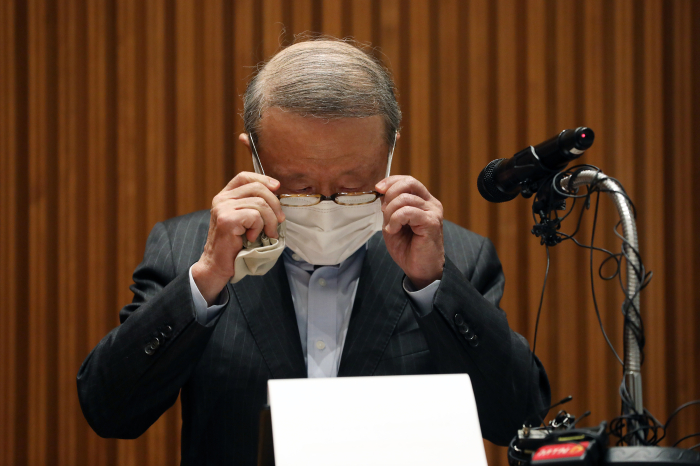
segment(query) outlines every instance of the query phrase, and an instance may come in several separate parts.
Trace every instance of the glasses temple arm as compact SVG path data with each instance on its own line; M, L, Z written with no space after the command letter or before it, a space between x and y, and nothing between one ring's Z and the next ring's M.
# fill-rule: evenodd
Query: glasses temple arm
M265 175L265 173L259 158L253 139L254 139L252 133L248 133L248 138L251 144L252 151L253 157L253 162L255 171L261 173L259 174Z
M393 155L397 140L397 137L398 131L395 131L395 136L393 144L388 156L388 160L386 173L385 178L389 177L390 176L392 160L393 159Z

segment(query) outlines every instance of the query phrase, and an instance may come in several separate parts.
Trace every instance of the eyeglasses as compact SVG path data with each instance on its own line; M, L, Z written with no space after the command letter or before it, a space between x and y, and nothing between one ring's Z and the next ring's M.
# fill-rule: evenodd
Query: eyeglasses
M384 195L375 191L368 191L364 192L337 193L330 196L326 196L321 194L282 194L277 196L282 206L297 207L303 207L316 205L323 201L332 201L340 205L353 206L369 204Z
M277 196L282 206L295 207L304 207L316 205L323 201L332 201L340 205L353 206L369 204L384 195L375 191L364 191L366 192L336 193L330 196L326 196L321 194L282 194ZM265 174L253 140L253 135L249 133L249 138L252 148L254 167L257 173ZM394 142L388 155L388 160L386 174L387 178L390 174L391 163L398 133L396 131Z

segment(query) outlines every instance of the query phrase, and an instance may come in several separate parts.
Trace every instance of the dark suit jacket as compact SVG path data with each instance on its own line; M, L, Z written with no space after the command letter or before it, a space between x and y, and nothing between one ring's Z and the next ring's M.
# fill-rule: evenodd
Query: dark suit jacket
M200 211L157 224L148 239L144 259L134 272L133 302L120 311L121 325L110 332L87 357L78 373L78 392L83 413L94 430L103 437L137 438L182 396L182 464L255 464L259 414L266 401L266 385L269 378L306 378L306 369L287 277L281 260L264 276L250 276L228 287L230 301L213 325L205 327L196 322L187 269L201 256L208 233L209 211ZM473 384L483 436L500 445L506 444L526 419L534 419L550 402L549 384L543 367L531 353L527 341L509 328L505 313L497 307L505 284L501 266L490 241L446 221L444 227L446 261L442 281L435 295L432 310L424 316L412 307L402 287L403 273L388 254L380 232L372 238L363 264L338 376L468 373Z

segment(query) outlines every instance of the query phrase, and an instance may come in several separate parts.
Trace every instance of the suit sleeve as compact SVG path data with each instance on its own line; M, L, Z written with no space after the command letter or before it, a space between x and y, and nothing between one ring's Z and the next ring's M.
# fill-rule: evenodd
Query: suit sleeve
M507 445L524 423L539 424L539 417L550 403L550 387L545 371L539 360L532 354L526 339L510 329L505 314L498 306L503 290L504 278L501 266L492 243L488 239L484 239L470 279L447 257L440 284L434 298L432 310L422 315L414 309L440 373L468 373L471 379L477 404L482 432L485 438L499 445Z
M200 325L197 321L191 292L188 271L176 276L169 236L163 224L157 224L149 236L143 261L133 273L134 284L130 288L134 295L133 302L120 311L120 325L103 338L83 362L77 377L78 393L81 407L89 424L101 437L134 438L139 436L176 402L180 390L196 366L214 328Z

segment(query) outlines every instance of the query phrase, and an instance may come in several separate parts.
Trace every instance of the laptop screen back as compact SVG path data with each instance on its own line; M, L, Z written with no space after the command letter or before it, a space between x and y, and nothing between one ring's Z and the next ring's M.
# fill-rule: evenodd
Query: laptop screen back
M271 411L276 466L299 465L311 466L346 465L421 465L438 464L442 466L475 465L487 465L475 402L469 377L465 374L440 375L270 380L268 385Z

